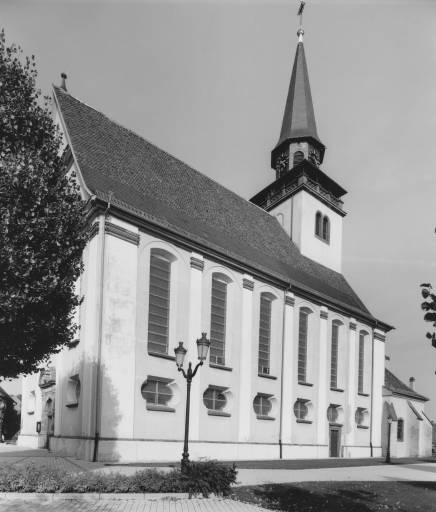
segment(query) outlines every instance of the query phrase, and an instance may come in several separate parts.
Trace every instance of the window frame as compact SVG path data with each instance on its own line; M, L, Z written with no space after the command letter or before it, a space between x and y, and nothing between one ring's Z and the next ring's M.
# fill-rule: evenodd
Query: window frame
M297 423L311 423L313 422L309 419L310 415L310 399L297 398L293 405L293 412ZM301 414L302 411L305 411L304 415Z
M141 394L146 403L146 409L152 411L175 412L175 408L171 407L171 403L174 399L174 392L171 386L173 379L164 378L162 377L149 375L146 379L141 386ZM155 397L153 400L149 400L146 395L154 392L152 391L154 390L149 391L145 389L150 383L154 383L155 387L154 394L155 392ZM168 389L169 393L159 393L159 386L161 386ZM163 396L170 397L163 403L159 403L159 397Z
M273 404L271 400L273 395L269 394L261 393L257 393L254 398L252 403L254 412L255 412L257 419L274 419L271 414L273 408ZM266 409L263 408L264 403L267 404ZM258 401L261 403L256 403Z
M307 380L308 374L308 364L309 342L309 326L310 322L309 320L312 310L304 306L299 308L298 325L298 334L297 357L297 375L298 383L305 385L309 384ZM305 332L303 337L302 330L302 318L305 317Z
M398 418L397 423L397 442L404 442L404 427L405 423L403 418Z
M157 247L150 248L148 269L149 273L148 280L148 303L147 326L147 351L149 355L152 355L174 359L175 358L168 353L170 344L172 315L172 301L174 292L173 287L173 278L174 264L176 257L167 250ZM152 279L162 279L164 278L151 275L154 267L158 272L165 272L165 270L153 264L153 259L164 261L168 268L167 272L168 276L167 297L162 297L157 294L152 292L152 286L157 286L152 283ZM151 322L151 316L163 318L166 318L166 325L164 326ZM162 305L161 301L166 301L166 315L160 315L152 311L152 307L159 309L165 309ZM164 327L166 334L150 331L150 325L154 325L159 328ZM153 337L165 338L165 344L159 341ZM159 350L159 345L164 348Z
M228 388L220 386L210 385L204 390L202 398L203 404L207 410L207 414L211 416L217 416L230 417L231 415L226 410L229 405L229 401L228 396L225 395L228 390ZM212 405L215 406L217 402L217 395L222 395L223 399L219 399L223 403L222 407L218 408L215 407L209 408L206 401L211 399L205 395L210 391L212 393Z
M210 316L209 321L210 331L209 329L210 335L209 364L215 366L222 367L226 367L227 358L226 356L228 340L229 306L229 299L230 291L229 286L233 281L226 275L220 272L213 272L211 277L210 292ZM221 316L216 311L217 308L224 311L224 315L222 315L223 321L221 325L215 321L215 325L221 329L222 340L220 340L215 337L215 333L220 334L218 329L213 329L213 316L217 317ZM225 295L224 299L217 299L216 292L214 296L214 283L221 283L225 285ZM214 300L224 302L224 307L214 304ZM218 352L220 349L222 353L217 355L213 352ZM222 289L217 291L222 293ZM222 345L221 349L219 345Z
M357 374L358 382L358 394L366 396L365 389L365 363L366 357L365 357L367 338L368 340L369 333L361 329L359 332L358 358L358 370Z
M271 345L273 329L273 301L275 300L275 296L268 292L261 292L259 299L259 321L258 344L258 375L262 376L271 374ZM262 327L262 304L266 304L268 307L268 318L264 320L264 324ZM261 358L261 353L267 355ZM262 360L267 364L260 364ZM264 325L268 322L268 326Z

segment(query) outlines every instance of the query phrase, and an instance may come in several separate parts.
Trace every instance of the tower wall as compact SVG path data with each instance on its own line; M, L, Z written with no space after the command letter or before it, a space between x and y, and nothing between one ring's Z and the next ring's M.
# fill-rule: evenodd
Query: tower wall
M338 272L341 272L342 264L342 216L341 216L319 200L303 190L276 206L270 210L271 214L277 217L284 229L300 250L302 254ZM315 218L318 211L324 216L327 216L330 222L330 235L329 243L323 240L315 234Z

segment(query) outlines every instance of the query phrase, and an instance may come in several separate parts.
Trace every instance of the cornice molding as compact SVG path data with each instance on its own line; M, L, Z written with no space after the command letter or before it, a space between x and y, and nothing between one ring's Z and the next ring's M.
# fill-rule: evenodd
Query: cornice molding
M285 305L288 305L294 307L295 303L295 298L293 296L287 295L285 297Z
M204 270L204 260L194 256L191 256L190 260L190 264L191 268L193 268L202 271Z
M127 242L132 243L135 245L139 245L139 240L140 238L138 233L135 233L128 230L115 224L106 221L105 228L105 233L109 234Z
M91 225L88 235L88 241L89 241L97 235L99 231L99 221L95 222Z
M253 291L254 287L254 280L247 278L243 278L243 288L248 290Z
M386 336L380 332L374 331L374 336L373 334L374 340L376 340L384 342L386 341Z

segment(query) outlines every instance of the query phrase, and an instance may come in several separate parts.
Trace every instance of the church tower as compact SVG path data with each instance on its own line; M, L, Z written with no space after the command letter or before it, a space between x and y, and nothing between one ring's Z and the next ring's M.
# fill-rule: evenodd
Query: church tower
M271 166L275 173L275 181L254 196L251 201L275 216L290 237L304 255L336 271L341 272L342 254L342 221L345 214L341 197L347 192L319 168L324 158L325 147L318 136L303 42L304 31L301 25L298 31L298 41L279 140L271 153Z

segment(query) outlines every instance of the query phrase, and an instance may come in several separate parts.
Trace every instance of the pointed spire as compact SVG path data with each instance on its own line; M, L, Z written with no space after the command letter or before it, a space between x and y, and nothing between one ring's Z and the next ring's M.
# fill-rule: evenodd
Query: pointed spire
M298 31L299 41L297 47L286 104L279 141L276 147L289 140L309 137L321 143L317 130L309 80L307 64L305 56L304 46L302 40L304 31L301 27Z

